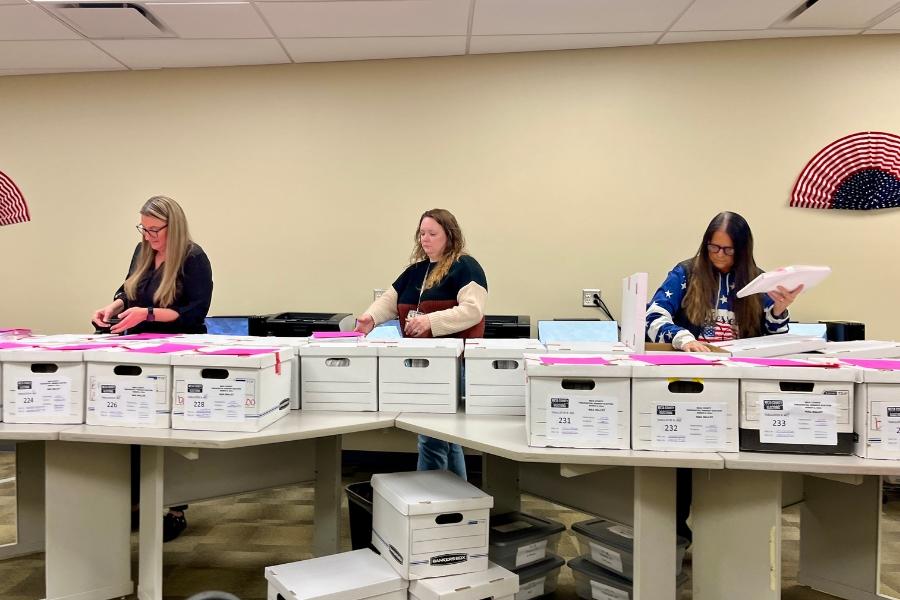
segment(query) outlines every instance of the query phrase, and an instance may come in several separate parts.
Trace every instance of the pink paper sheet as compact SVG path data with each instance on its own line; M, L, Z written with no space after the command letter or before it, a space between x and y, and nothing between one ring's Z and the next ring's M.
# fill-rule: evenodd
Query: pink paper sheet
M610 365L609 361L601 357L583 357L561 356L541 356L540 359L542 364L547 365Z
M883 370L900 370L900 360L884 359L855 359L847 358L840 361L853 366Z
M32 344L27 344L12 342L0 342L0 350L9 349L23 349L36 347Z
M140 348L128 348L128 352L156 354L160 354L178 352L198 349L204 346L191 344L164 343L159 345Z
M836 363L819 363L800 360L772 358L740 357L729 358L729 362L734 362L764 366L777 367L818 367L833 368L840 366Z
M69 351L94 350L100 349L121 347L122 344L118 343L85 343L83 344L77 344L64 346L50 347L46 349Z
M159 333L141 333L139 334L132 334L118 337L117 340L122 340L137 341L141 340L148 341L175 337L179 334Z
M363 333L354 331L343 331L341 332L313 332L312 337L315 339L324 339L347 338L353 338L365 336Z
M717 365L720 361L711 360L698 357L687 354L661 354L657 355L643 354L631 354L630 358L636 360L649 363L657 366L680 365Z
M0 335L29 335L33 332L31 329L23 328L0 328Z
M278 348L234 347L236 348L222 348L211 351L204 351L203 354L210 355L252 356L272 353L278 351Z

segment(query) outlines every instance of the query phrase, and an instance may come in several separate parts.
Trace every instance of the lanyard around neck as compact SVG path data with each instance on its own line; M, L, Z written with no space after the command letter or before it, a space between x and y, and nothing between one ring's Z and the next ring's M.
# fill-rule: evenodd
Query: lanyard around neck
M425 275L423 278L422 284L420 290L418 301L416 309L416 313L418 314L421 303L426 283L430 269L431 262L429 261L428 266L427 264Z

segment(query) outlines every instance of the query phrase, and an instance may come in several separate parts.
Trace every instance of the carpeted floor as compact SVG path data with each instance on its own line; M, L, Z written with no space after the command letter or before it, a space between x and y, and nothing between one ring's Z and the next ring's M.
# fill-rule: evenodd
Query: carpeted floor
M266 582L262 574L265 566L311 558L310 548L313 534L313 491L311 487L298 485L191 504L188 512L189 530L178 539L165 545L164 587L166 600L179 600L197 592L214 589L229 591L244 600L266 599ZM0 597L4 600L33 600L43 597L43 554L0 561ZM783 514L783 600L823 600L834 597L796 585L799 547L799 508L789 508ZM897 589L900 578L900 500L886 503L884 562L883 568L885 580ZM12 453L0 453L0 544L14 541L14 467ZM523 496L523 511L559 521L568 526L589 516L528 496ZM558 589L555 597L561 600L575 600L576 596L571 571L564 566L560 572ZM558 553L568 559L578 555L577 542L568 530L561 537ZM350 549L349 528L345 498L344 507L343 548ZM689 583L679 596L679 600L689 600L691 596ZM137 560L137 535L133 539L132 557ZM351 481L367 479L365 474L355 472ZM690 573L690 551L684 567Z

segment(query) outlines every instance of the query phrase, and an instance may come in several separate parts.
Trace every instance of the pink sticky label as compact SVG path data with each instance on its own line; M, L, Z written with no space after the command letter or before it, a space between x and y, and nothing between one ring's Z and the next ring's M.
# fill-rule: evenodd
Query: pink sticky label
M900 370L900 360L882 359L855 359L848 358L844 359L841 359L841 362L854 366L859 367L883 370Z
M138 334L134 334L121 336L117 340L142 341L140 340L149 341L174 337L175 337L179 334L159 333L142 333Z
M235 347L233 348L222 348L210 351L203 351L202 353L206 355L220 355L243 356L252 356L264 354L270 354L278 351L278 348L264 348L242 347Z
M770 358L739 357L735 357L728 360L733 362L763 366L778 367L818 367L833 368L840 366L836 363L820 363L801 360Z
M49 347L46 349L69 351L76 351L91 350L120 347L123 344L117 343L86 343L84 344L78 344L54 347Z
M681 365L717 365L720 361L706 359L686 354L661 354L657 355L643 354L632 354L630 358L636 360L658 366Z
M165 343L160 345L138 348L129 348L128 351L138 353L160 354L194 350L201 348L203 346L190 344Z
M9 349L20 349L31 348L36 347L31 344L27 344L11 342L0 342L0 350Z
M354 331L342 331L340 332L313 332L312 337L315 339L324 339L347 338L353 338L365 336L363 333Z
M562 356L541 356L540 359L542 364L547 365L608 365L611 363L602 357L584 357Z

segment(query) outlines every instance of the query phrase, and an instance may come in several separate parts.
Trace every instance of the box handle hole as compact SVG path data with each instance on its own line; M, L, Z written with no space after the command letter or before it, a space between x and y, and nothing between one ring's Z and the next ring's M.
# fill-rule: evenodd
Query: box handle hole
M786 382L779 382L779 387L782 392L812 392L814 388L814 382L792 382L788 381Z
M427 368L431 362L428 359L418 358L409 358L404 360L404 367L411 368Z
M596 385L595 381L588 379L563 379L561 383L561 388L568 390L593 390Z
M695 394L702 393L704 386L702 382L689 380L675 380L668 383L668 392L676 394Z
M350 367L350 358L327 358L325 361L325 367Z
M118 365L114 367L113 371L115 375L126 376L137 376L141 375L142 371L141 367L134 365Z
M439 515L435 518L435 523L439 525L447 524L460 523L463 519L463 515L460 513L447 513Z
M514 370L519 368L519 362L515 360L493 360L492 363L492 368L498 370Z
M229 373L227 369L213 368L205 368L201 370L201 377L204 379L226 379L229 377Z
M58 365L54 364L46 363L36 363L31 365L31 371L34 373L56 373L58 370Z

